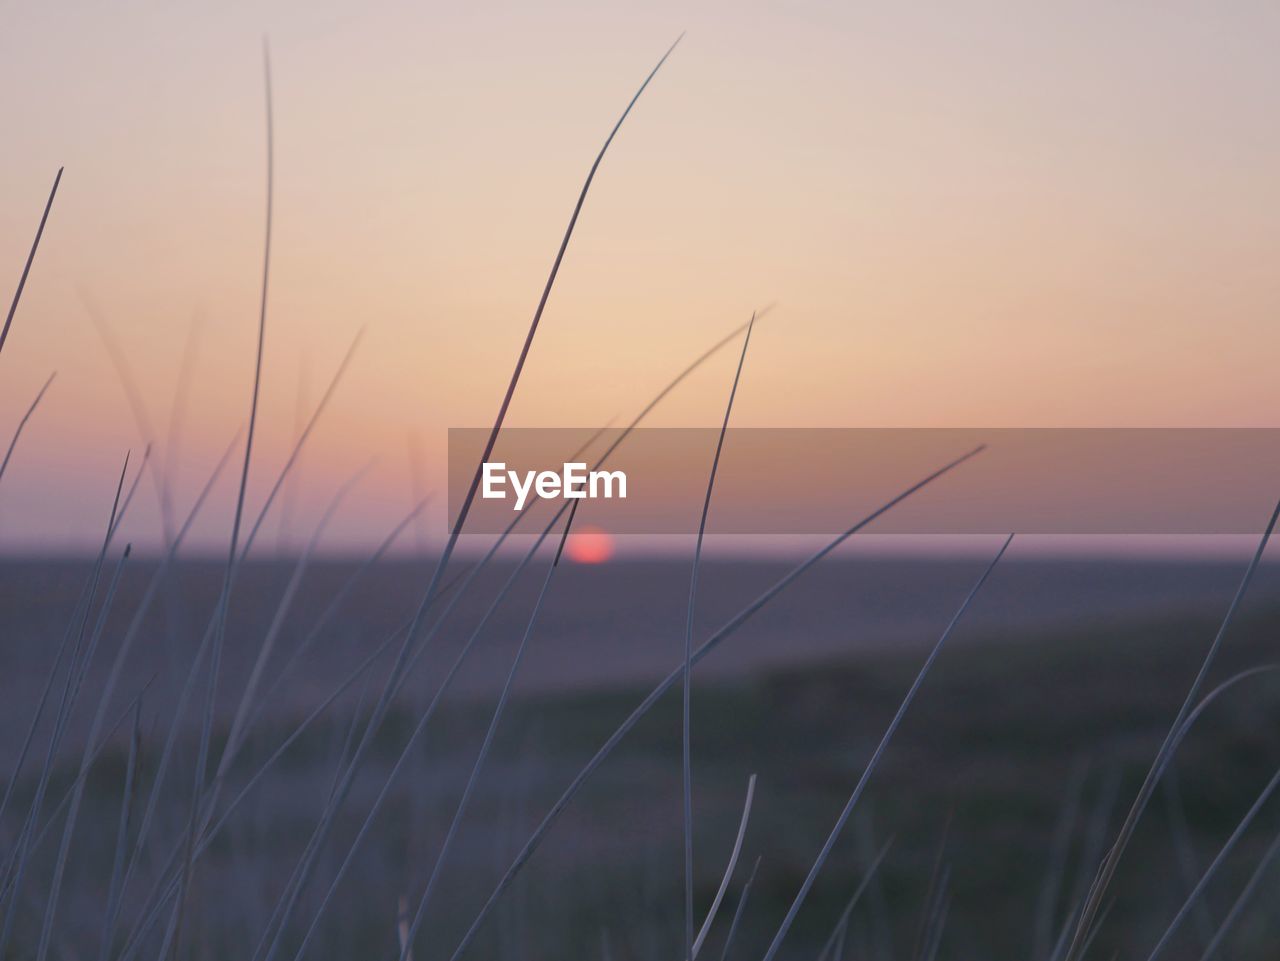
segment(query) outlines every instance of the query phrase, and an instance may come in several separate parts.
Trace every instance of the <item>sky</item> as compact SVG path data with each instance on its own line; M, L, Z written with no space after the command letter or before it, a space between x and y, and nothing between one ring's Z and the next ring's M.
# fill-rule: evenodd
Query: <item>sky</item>
M56 169L67 169L0 367L0 436L8 436L51 371L58 373L0 484L0 552L81 550L99 541L124 455L152 441L179 520L248 416L261 283L265 202L264 35L271 47L275 127L275 220L260 412L247 504L256 513L306 416L359 331L365 332L262 543L287 550L306 543L335 491L364 471L319 541L323 550L354 551L379 542L421 495L440 495L404 543L436 543L444 531L447 428L491 423L581 183L609 128L654 63L682 30L686 37L635 108L598 172L514 400L512 425L590 427L631 417L690 360L765 305L776 305L754 335L733 417L738 426L1276 426L1280 215L1279 7L1263 3L645 3L312 3L31 4L9 9L0 43L0 115L8 148L0 173L0 280L15 285ZM653 425L717 425L737 357L726 349L655 410ZM239 466L237 453L191 533L192 550L224 550ZM164 540L153 478L143 478L123 534L144 548ZM136 416L106 340L124 357L143 415Z

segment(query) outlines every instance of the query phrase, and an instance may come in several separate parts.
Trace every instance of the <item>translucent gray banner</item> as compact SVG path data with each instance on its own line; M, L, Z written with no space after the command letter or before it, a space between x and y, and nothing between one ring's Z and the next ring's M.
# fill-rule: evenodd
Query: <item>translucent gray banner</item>
M1246 534L1262 530L1280 493L1280 430L1265 428L1135 428L1131 429L983 428L929 429L730 428L725 438L706 530L715 534L829 534L839 532L945 465L980 447L981 451L916 492L869 525L867 532L921 534ZM591 429L587 428L520 428L504 430L482 473L465 532L498 534L520 518L518 530L536 533L562 508L578 502L578 521L619 534L689 534L697 531L720 429L714 428ZM453 523L476 472L489 430L458 427L449 431L449 523Z

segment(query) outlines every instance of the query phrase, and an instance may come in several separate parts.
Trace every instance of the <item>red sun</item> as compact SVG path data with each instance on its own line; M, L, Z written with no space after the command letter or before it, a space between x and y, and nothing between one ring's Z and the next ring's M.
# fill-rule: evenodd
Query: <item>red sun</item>
M615 550L614 539L609 533L599 527L585 526L579 530L571 533L566 544L566 554L571 561L581 564L603 564L613 557Z

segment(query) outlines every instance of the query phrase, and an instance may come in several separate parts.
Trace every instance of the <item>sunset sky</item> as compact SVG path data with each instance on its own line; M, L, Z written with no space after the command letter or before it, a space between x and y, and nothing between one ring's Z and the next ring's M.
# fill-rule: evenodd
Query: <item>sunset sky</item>
M682 29L688 35L636 107L600 169L515 399L511 424L585 427L628 418L695 356L766 304L777 304L752 341L733 422L763 426L1280 426L1280 274L1274 263L1280 244L1280 7L1270 3L1019 4L774 3L339 4L319 0L270 4L33 4L9 10L0 47L0 111L7 145L0 173L0 279L6 307L58 166L67 171L0 366L0 434L4 442L50 371L58 377L24 435L0 490L0 551L78 549L99 540L121 461L141 435L91 312L105 320L132 368L154 434L164 441L185 353L193 358L179 449L171 455L180 514L248 414L261 270L264 197L263 35L270 37L275 89L276 209L263 394L249 505L255 511L297 432L359 328L365 336L308 452L283 522L269 523L267 544L302 544L331 494L368 460L377 458L323 542L338 551L376 543L412 503L413 448L420 450L421 489L441 492L425 534L443 533L446 429L490 424L581 182L608 129L647 72ZM737 356L727 349L657 411L653 425L717 425ZM232 465L192 542L197 549L224 545L238 468ZM159 543L157 500L144 480L126 535L144 547Z

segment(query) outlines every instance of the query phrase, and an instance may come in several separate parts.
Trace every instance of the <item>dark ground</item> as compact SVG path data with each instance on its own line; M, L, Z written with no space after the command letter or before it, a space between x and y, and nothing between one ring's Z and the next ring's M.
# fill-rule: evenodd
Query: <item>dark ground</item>
M1013 561L999 571L936 666L806 904L781 958L812 958L876 848L892 839L887 858L849 926L848 957L913 959L933 877L947 876L942 958L1041 958L1087 879L1079 865L1112 836L1213 635L1243 565ZM822 565L698 668L693 706L698 910L709 905L732 843L749 774L760 777L743 857L706 957L717 958L727 922L755 857L761 865L732 957L759 958L922 658L984 563L836 561ZM688 564L653 562L564 570L533 633L532 649L427 923L428 959L444 958L525 837L583 763L660 676L680 662ZM681 930L679 690L666 696L592 779L540 848L471 951L475 958L678 958ZM1280 673L1249 679L1209 709L1179 754L1175 780L1159 793L1122 865L1104 928L1090 957L1145 957L1187 892L1279 763ZM394 953L397 900L421 892L482 734L543 569L527 575L396 785L308 957L379 958ZM297 742L236 812L196 872L185 953L194 958L248 958L330 788L354 711L366 711L373 694L362 685ZM231 778L230 794L375 642L409 615L424 567L399 563L380 570L354 594L297 672L278 687ZM0 617L9 639L0 655L6 772L84 574L83 565L9 562L0 573ZM93 769L66 883L55 957L94 956L123 783L125 739L117 737ZM120 706L154 675L144 706L143 797L186 665L217 591L216 565L189 566L121 686ZM483 607L466 602L381 733L317 873L327 881L426 698ZM246 569L229 638L221 733L289 571L280 563ZM1162 957L1195 959L1280 826L1269 805ZM1210 681L1276 658L1277 570L1263 571ZM786 569L778 563L717 563L706 569L697 636L706 634ZM1280 930L1273 911L1280 877L1276 866L1220 957L1272 959ZM350 568L328 562L313 571L266 676L271 680ZM182 833L194 752L194 711L189 711L172 798L158 806L156 861ZM30 956L52 852L43 849L39 867L26 886L14 958ZM37 766L29 761L2 829L7 847L28 804ZM85 717L78 717L47 806L61 796L78 760ZM125 624L112 620L85 689L90 698ZM116 605L132 611L146 574L144 561L129 574ZM126 902L127 930L154 874L150 859ZM297 917L309 921L324 885L311 885ZM499 572L477 594L492 597Z

